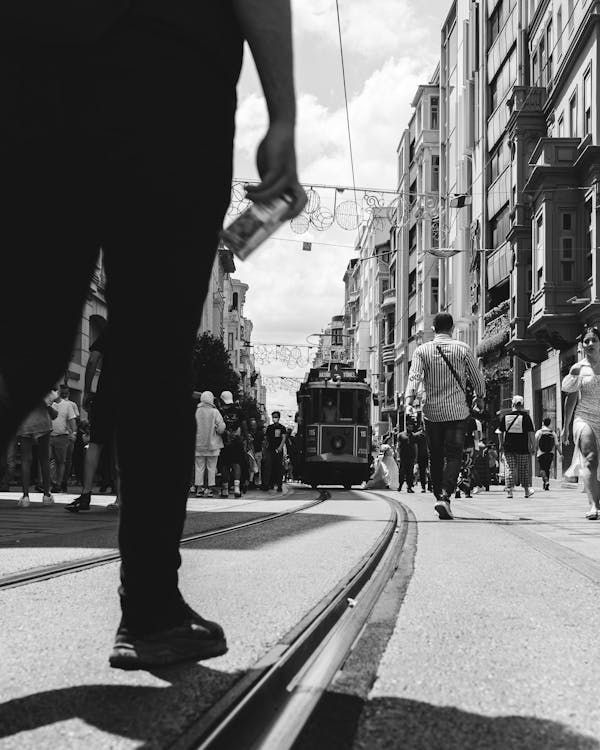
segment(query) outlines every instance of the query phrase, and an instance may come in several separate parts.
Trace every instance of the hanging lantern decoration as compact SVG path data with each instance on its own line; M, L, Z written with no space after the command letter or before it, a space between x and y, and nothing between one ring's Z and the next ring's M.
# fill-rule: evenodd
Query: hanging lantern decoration
M443 259L451 257L455 255L460 251L454 248L448 247L450 248L429 248L426 252L438 258L442 258Z

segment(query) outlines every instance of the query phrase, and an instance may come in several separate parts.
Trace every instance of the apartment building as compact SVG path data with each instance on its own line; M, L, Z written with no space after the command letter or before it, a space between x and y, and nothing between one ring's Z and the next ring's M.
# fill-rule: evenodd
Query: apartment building
M439 260L428 251L439 246L439 198L440 150L439 146L440 106L439 65L430 81L418 87L412 102L413 113L397 149L399 213L391 238L390 286L383 292L381 306L386 323L384 334L383 362L386 390L383 406L384 414L391 416L395 424L403 412L403 395L413 352L418 345L430 339L433 316L439 311Z
M346 345L348 335L345 330L345 314L340 314L333 317L320 335L318 347L313 363L313 367L319 367L334 362L348 363L349 359L348 347Z
M577 357L577 338L585 324L600 322L600 270L598 264L598 222L600 171L598 96L598 64L600 60L600 3L592 0L566 1L546 0L529 4L527 85L515 87L511 102L511 131L513 139L513 168L522 178L513 184L513 206L514 224L511 235L515 264L511 274L511 296L510 301L511 335L507 349L525 364L520 384L537 424L547 415L560 427L563 417L560 381ZM567 447L562 463L571 459Z

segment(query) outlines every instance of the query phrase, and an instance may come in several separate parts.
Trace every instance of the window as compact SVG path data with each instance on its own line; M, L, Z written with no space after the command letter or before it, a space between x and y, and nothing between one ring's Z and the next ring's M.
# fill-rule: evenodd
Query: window
M432 278L430 282L430 314L436 314L439 310L439 282L438 278Z
M229 332L231 333L228 333L228 351L233 351L234 347L234 336L233 332Z
M585 233L584 237L585 245L585 280L592 279L593 275L593 256L594 256L592 240L594 227L593 226L592 199L588 199L585 203L584 208Z
M546 31L547 64L546 79L547 84L552 80L553 72L553 36L552 21L550 20L547 26Z
M536 218L534 225L534 237L535 259L534 268L533 291L536 292L542 288L543 284L544 252L544 226L543 213Z
M573 253L573 239L569 237L561 237L560 252L561 281L569 282L573 280L573 264L574 260Z
M438 155L432 155L431 172L431 188L430 188L432 192L439 192L439 164L440 160Z
M412 206L417 200L417 181L416 179L410 184L409 191L409 205Z
M591 68L588 68L584 74L583 85L583 137L591 133L592 125L592 91Z
M409 254L416 250L417 244L417 227L415 224L409 231Z
M416 333L416 314L412 314L408 319L408 338L410 339L414 337Z
M577 137L577 94L576 90L569 102L569 137Z
M532 81L534 85L537 85L538 81L539 74L538 55L536 51L532 57Z
M558 8L557 17L557 39L556 43L557 49L557 56L559 60L562 55L562 36L563 32L562 11L562 6Z
M231 311L238 310L239 300L239 296L237 292L234 292L232 296L232 304L230 309Z
M490 220L490 226L492 242L492 247L497 248L505 242L510 226L510 207L508 203Z
M415 153L415 139L410 140L409 149L409 162L412 163L414 159Z
M538 85L545 86L547 81L546 74L547 74L546 67L546 58L545 43L545 39L546 38L542 37L539 44L539 64L540 72L539 81Z
M408 296L413 295L416 291L416 269L415 269L409 273L408 280Z
M332 332L332 346L341 346L343 343L342 334L342 330L340 329L333 329Z
M560 138L564 137L564 117L561 113L558 120L557 133L558 137Z
M569 282L574 280L574 275L575 257L574 253L575 243L575 215L571 212L562 212L560 222L560 274L561 281Z
M567 6L568 10L567 26L568 28L569 36L571 36L573 32L574 28L574 0L568 0Z
M431 97L430 104L430 127L433 131L439 128L439 97Z

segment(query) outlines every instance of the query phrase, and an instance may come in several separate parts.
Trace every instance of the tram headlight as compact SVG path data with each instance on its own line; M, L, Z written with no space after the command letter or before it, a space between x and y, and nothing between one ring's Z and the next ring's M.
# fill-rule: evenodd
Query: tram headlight
M344 449L346 442L343 436L339 435L334 435L331 439L331 447L334 452L340 452Z

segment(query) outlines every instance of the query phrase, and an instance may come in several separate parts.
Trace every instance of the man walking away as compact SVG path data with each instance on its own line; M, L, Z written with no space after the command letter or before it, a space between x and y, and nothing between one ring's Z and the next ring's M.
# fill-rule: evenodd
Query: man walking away
M267 454L267 464L266 462L268 476L264 478L263 489L270 489L276 487L277 492L282 492L283 456L284 447L287 437L286 429L280 423L280 411L274 411L271 415L273 422L267 427L265 437Z
M542 426L535 434L535 446L537 458L543 483L543 490L549 490L550 471L554 458L554 454L555 448L562 455L560 442L557 435L551 428L551 418L545 417Z
M39 305L22 306L22 286L8 283L0 296L0 451L4 450L21 422L66 369L101 246L107 275L107 297L117 384L114 408L122 503L119 526L121 619L109 664L116 668L145 669L216 656L228 650L223 629L191 609L179 590L180 545L194 455L193 350L231 188L236 91L245 39L253 56L266 99L269 123L256 155L260 184L247 187L248 198L264 203L289 193L290 205L284 221L300 213L307 200L297 178L294 140L296 112L294 91L290 0L220 0L216 2L125 1L52 3L38 1L0 3L0 153L3 214L0 231L3 279L26 279L29 299L47 300L59 255L64 272L46 316L48 325L40 325ZM168 401L156 409L157 394L168 391ZM153 351L151 373L139 370Z
M450 503L451 496L454 491L461 464L465 431L465 422L470 412L470 406L467 402L466 387L469 380L476 395L478 405L482 405L485 388L484 379L478 369L476 360L466 344L452 338L454 325L452 316L448 313L438 313L433 320L434 339L417 347L413 356L405 395L409 414L413 412L412 403L422 381L426 396L423 408L424 425L429 449L432 487L436 500L434 507L440 519L449 520L453 518Z
M65 469L61 486L61 492L68 492L68 486L72 471L74 447L77 433L77 429L70 436L69 442L67 446L67 453L65 461ZM59 385L59 392L62 399L73 407L77 428L79 423L80 415L78 404L70 399L70 390L68 384L64 383Z
M508 497L512 498L514 485L519 483L523 487L526 499L535 492L531 484L531 456L534 452L534 428L531 418L524 410L524 400L522 396L514 395L512 401L512 411L502 417L499 425L501 446L504 451L506 466L506 488Z
M53 492L63 492L63 482L69 446L69 443L75 439L77 427L75 411L71 402L63 398L60 392L53 404L53 408L57 411L57 416L52 422L52 429L50 437L50 458L54 461Z

